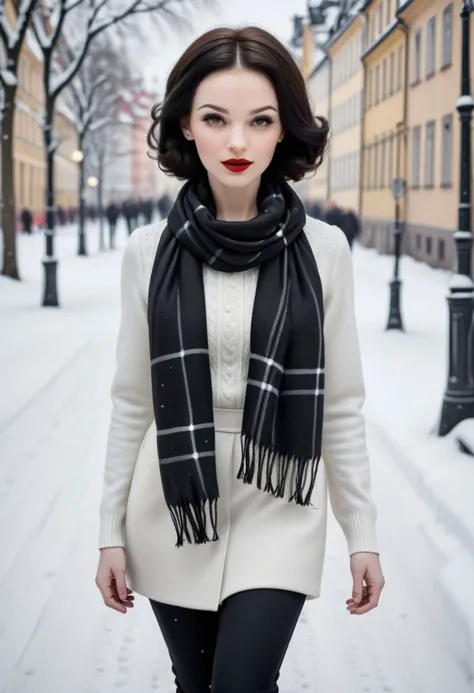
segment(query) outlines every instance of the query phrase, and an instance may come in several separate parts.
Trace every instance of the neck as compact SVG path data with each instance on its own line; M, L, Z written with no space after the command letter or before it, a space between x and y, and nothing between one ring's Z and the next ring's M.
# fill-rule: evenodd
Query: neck
M216 218L225 221L248 221L258 215L257 196L260 185L260 178L245 187L237 188L226 186L213 177L209 175L209 182L216 208Z

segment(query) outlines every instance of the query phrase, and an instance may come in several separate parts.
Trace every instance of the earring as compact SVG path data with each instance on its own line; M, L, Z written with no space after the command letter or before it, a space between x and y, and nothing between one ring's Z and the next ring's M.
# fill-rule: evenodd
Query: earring
M278 143L281 143L283 140L283 136L282 136L278 139Z

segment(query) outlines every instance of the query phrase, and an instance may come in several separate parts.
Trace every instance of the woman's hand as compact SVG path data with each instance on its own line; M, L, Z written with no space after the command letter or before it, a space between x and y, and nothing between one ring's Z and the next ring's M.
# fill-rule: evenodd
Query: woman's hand
M347 609L351 614L360 615L364 614L375 608L378 604L382 590L385 584L385 580L382 571L378 554L365 552L351 554L350 561L350 567L353 579L353 583L352 598L346 600Z
M96 584L100 591L106 606L122 613L126 613L128 608L133 608L133 603L134 597L131 590L127 588L125 576L126 572L126 561L125 550L121 547L113 547L101 549L99 563L96 578Z

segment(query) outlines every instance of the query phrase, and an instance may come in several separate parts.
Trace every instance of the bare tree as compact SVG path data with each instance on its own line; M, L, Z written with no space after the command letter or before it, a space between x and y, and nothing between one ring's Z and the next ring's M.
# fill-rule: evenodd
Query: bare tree
M11 27L6 14L4 1L0 0L0 56L2 53L5 62L4 66L0 65L0 120L1 154L1 183L2 187L1 194L2 203L1 220L1 225L3 233L3 259L2 274L15 279L20 279L18 267L16 248L16 218L15 195L13 168L13 143L15 103L18 84L17 75L21 50L25 39L29 23L38 0L24 0L12 3L12 10L14 14L14 23Z
M89 156L93 149L90 138L93 133L102 131L116 120L119 102L122 94L133 88L134 82L123 46L119 50L106 36L102 36L92 46L79 72L70 85L70 91L72 95L72 110L75 115L75 123L78 139L78 150L83 154L79 164L79 232L78 255L87 255L85 227L85 179ZM64 51L67 59L71 59L71 52L68 46Z
M182 13L190 6L208 4L209 0L51 0L47 3L43 0L42 13L35 12L32 19L32 26L43 55L43 80L45 104L44 129L44 144L46 164L46 257L44 261L45 274L43 306L59 306L56 276L57 260L54 256L54 223L55 213L54 172L54 161L57 144L54 137L53 122L56 103L59 96L79 72L94 39L109 28L125 21L131 17L146 13L155 21L164 20L176 28L187 24L186 16ZM74 57L66 67L61 63L60 56L61 38L67 36L69 45Z
M104 192L110 171L111 166L129 159L133 155L134 151L133 147L124 143L121 134L121 128L128 130L130 126L118 120L116 121L110 121L105 125L89 134L88 140L89 144L89 154L90 170L96 174L98 181L98 202L100 222L100 241L99 246L102 251L105 246L104 239L103 222L105 206L104 201ZM111 250L114 246L114 239L110 233L109 240L109 247Z

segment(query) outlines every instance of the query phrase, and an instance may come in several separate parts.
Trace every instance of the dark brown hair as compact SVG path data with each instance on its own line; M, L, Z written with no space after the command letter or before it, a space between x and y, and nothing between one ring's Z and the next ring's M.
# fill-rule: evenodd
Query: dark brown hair
M216 28L204 34L191 44L178 61L170 73L163 102L155 105L151 113L153 121L147 136L150 157L156 159L161 170L179 179L185 180L204 170L194 143L183 136L180 121L190 115L195 92L201 81L208 75L217 71L230 69L239 64L243 67L266 75L275 89L280 111L280 117L285 135L283 140L277 147L267 172L280 179L298 181L306 174L317 169L321 165L327 145L329 127L326 119L313 116L302 74L288 50L273 36L260 28L247 27L242 29Z

